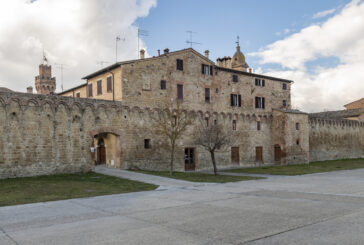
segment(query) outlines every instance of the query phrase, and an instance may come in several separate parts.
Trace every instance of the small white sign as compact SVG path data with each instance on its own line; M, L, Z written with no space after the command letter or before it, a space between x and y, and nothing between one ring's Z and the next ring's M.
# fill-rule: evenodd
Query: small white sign
M94 147L91 147L90 149L91 153L94 153L95 151Z

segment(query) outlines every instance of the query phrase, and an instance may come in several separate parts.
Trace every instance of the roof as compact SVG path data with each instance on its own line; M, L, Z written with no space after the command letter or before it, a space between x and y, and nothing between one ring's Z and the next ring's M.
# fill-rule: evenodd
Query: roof
M360 109L344 110L334 111L330 111L315 113L311 113L310 112L309 117L322 118L323 118L342 119L350 117L356 117L364 113L364 108L358 108Z
M230 72L241 74L249 76L263 78L278 81L290 83L294 83L292 82L294 81L285 79L274 77L268 76L254 73L242 71L237 70L229 68L222 67L218 66L216 66L215 65L216 69L225 71Z
M345 107L349 105L353 104L360 101L364 100L364 98L363 98L356 100L345 105L343 106Z
M104 73L108 71L116 68L120 66L125 64L129 64L138 62L142 62L151 60L163 58L167 56L188 51L190 51L196 54L207 61L214 64L215 63L203 55L196 51L192 48L186 48L188 49L184 49L176 51L166 53L162 54L159 56L155 56L147 58L141 59L137 59L119 62L113 64L95 72L88 75L82 78L83 79L89 79Z
M304 114L308 115L308 113L300 111L301 110L293 109L280 109L274 108L273 110L281 111L282 112L287 113L300 114Z
M4 87L0 87L0 92L13 92L13 91L9 89Z
M59 93L57 93L57 95L61 95L65 93L69 92L82 87L87 85L87 83L86 83L79 85L75 87L69 89L61 92Z

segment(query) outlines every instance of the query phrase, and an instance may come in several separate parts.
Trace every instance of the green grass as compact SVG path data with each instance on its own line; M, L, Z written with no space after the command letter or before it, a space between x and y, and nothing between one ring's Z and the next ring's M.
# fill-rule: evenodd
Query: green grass
M240 173L264 174L279 175L299 175L316 173L343 170L348 170L353 169L364 168L364 159L345 159L343 160L336 160L326 161L314 162L307 164L290 165L278 166L271 166L251 168L244 168L228 170L225 170L225 172Z
M138 170L134 172L136 172L154 175L182 180L184 180L194 182L205 182L222 183L233 182L250 180L263 179L259 177L242 176L238 176L218 175L216 176L212 174L208 174L192 172L174 172L172 176L170 175L168 171L154 171Z
M89 197L101 195L116 194L140 191L153 190L157 188L157 186L140 182L128 180L120 178L102 175L90 172L92 173L80 174L66 174L43 176L8 179L0 180L0 206L14 205L21 204L68 199L74 198Z

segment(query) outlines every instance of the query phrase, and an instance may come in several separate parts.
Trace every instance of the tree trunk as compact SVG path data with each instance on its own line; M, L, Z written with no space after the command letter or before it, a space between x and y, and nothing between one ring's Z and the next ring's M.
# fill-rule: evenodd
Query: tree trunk
M216 162L215 158L214 151L210 151L210 153L212 161L214 171L215 177L217 175L217 171Z
M175 146L173 145L171 149L171 154L170 169L170 175L172 176L173 175L173 171L174 157L174 152Z

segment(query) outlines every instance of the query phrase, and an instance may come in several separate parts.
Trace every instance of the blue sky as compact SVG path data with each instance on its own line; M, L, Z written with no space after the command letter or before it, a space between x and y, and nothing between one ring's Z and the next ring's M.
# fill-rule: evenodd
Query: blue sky
M152 8L148 16L137 20L136 25L141 29L148 30L149 36L141 38L146 44L150 55L156 55L158 49L162 50L167 47L171 50L176 50L188 47L186 43L188 38L187 29L198 33L192 37L202 45L194 45L194 49L202 53L205 49L210 49L210 56L213 61L222 56L232 56L235 50L236 35L240 37L240 45L244 54L255 52L269 44L314 23L322 21L332 15L317 19L312 18L317 13L325 10L342 7L351 1L345 0L307 0L303 1L295 0L259 0L251 1L229 0L185 0L181 1L173 0L158 0L156 8ZM258 58L247 56L248 64L253 67L259 67ZM331 59L323 59L318 64L330 66ZM273 64L266 64L262 67L271 67Z

